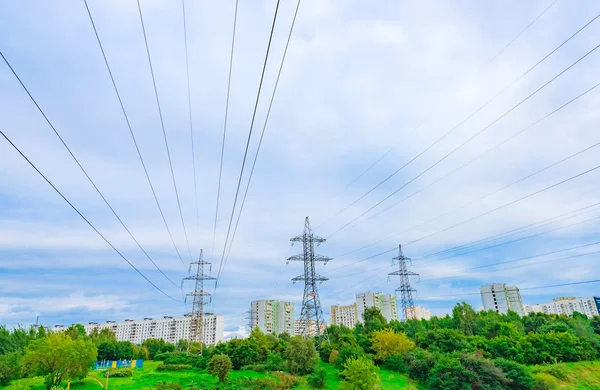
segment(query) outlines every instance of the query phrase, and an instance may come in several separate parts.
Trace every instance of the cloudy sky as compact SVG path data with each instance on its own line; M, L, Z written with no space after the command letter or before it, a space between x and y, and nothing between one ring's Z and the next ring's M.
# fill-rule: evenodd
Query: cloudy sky
M239 333L251 300L269 298L292 300L299 315L303 287L289 280L302 273L302 264L284 261L302 249L288 240L301 233L307 215L316 234L329 239L316 250L335 259L318 269L329 280L318 287L327 321L331 304L352 302L355 293L370 291L393 293L399 282L386 276L398 268L392 261L399 243L412 261L416 303L441 316L460 300L481 307L478 287L491 281L520 286L524 303L540 303L558 296L600 295L599 283L536 289L530 288L600 279L598 232L600 224L600 146L600 88L592 89L599 81L600 45L600 8L595 1L475 1L375 2L304 0L301 4L252 181L231 250L209 309L225 316L228 335ZM189 246L188 250L174 190L136 0L87 1L156 194L185 266L175 251L153 197L114 90L83 1L5 2L0 13L0 49L45 114L133 235L171 282L152 265L99 196L3 60L0 64L0 129L125 257L173 301L141 277L78 216L2 137L0 141L0 323L11 325L39 322L49 325L185 314L183 296L192 286L179 283L202 248L215 276L221 259L275 8L276 1L239 1L220 203L214 247L213 231L235 2L185 2L197 190L195 197L181 1L140 0ZM240 195L244 193L297 2L282 0L279 9Z

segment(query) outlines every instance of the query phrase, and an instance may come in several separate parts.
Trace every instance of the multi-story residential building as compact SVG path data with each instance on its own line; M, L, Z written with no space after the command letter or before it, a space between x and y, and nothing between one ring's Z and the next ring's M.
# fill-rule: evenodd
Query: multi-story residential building
M315 336L317 328L315 320L308 320L308 325L307 336ZM302 335L302 328L305 322L298 319L294 321L294 329L296 335ZM322 322L318 325L320 330L319 334L323 334L328 326L326 322Z
M109 329L115 333L117 341L129 341L135 344L140 344L147 339L151 338L156 339L162 339L167 342L175 344L182 339L188 340L190 334L191 316L177 317L164 316L158 319L148 318L138 321L128 319L122 322L108 321L102 324L91 322L84 326L87 334L90 334L96 328L99 332L103 329ZM224 316L205 313L203 317L204 323L203 337L205 345L215 345L223 340L224 336ZM52 331L64 331L68 327L60 325L56 325Z
M515 312L522 317L525 313L519 290L516 286L506 286L506 284L495 283L493 284L482 286L480 289L481 296L485 310L492 310L505 315L509 310Z
M331 323L333 325L343 325L349 328L353 328L358 322L358 315L356 302L351 305L344 306L338 305L334 305L330 307Z
M423 319L428 320L430 320L432 316L430 311L422 307L418 306L414 306L414 312L415 316L414 319L419 320ZM406 310L406 318L410 318L412 315L411 311L409 306Z
M363 321L363 315L366 308L375 307L379 309L384 317L387 321L398 320L398 307L395 295L392 295L377 293L361 293L356 295L356 302L358 321L362 323Z
M594 298L561 297L554 298L552 302L548 303L529 305L524 305L526 313L533 313L558 314L572 315L575 311L585 315L589 318L599 315L598 308L596 305Z
M290 302L286 302L277 300L260 300L251 302L251 313L250 322L253 328L257 327L266 334L278 334L287 333L292 336L294 335L294 304Z

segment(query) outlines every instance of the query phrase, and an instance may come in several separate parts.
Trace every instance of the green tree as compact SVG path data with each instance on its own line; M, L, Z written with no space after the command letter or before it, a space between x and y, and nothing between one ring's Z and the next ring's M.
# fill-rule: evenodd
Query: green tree
M363 316L364 331L367 333L371 333L378 330L385 328L387 321L378 308L374 307L370 307L365 309Z
M429 372L429 378L427 383L429 389L442 390L463 390L471 389L471 384L477 382L478 379L477 374L466 369L461 363L458 357L446 355L441 355L436 361L434 366Z
M317 353L312 339L304 338L300 336L295 336L290 341L285 351L284 355L287 362L288 370L294 374L305 375L313 372L317 364Z
M230 357L234 370L239 370L244 366L256 363L259 359L258 346L254 343L247 339L233 339L226 343L225 353Z
M228 355L222 354L214 355L209 361L207 368L209 374L218 378L220 382L224 382L227 378L232 367L232 362Z
M83 325L79 324L74 324L66 329L64 333L66 334L73 339L83 338L87 337L85 329Z
M94 328L90 334L89 337L93 340L97 347L98 346L104 343L113 342L117 342L115 333L111 330L107 328L105 328L100 331L99 332L97 328Z
M466 335L475 335L475 325L477 314L470 305L463 301L464 302L456 304L452 311L452 318L454 322L455 327L460 330Z
M529 371L526 366L522 365L510 360L504 359L495 359L494 362L495 366L499 368L506 374L507 378L511 380L510 388L516 390L529 390L533 388L535 384L535 382L532 375Z
M266 359L266 355L268 350L268 340L265 334L256 326L250 333L249 338L248 338L250 342L255 344L259 357L260 361L264 361Z
M365 357L361 357L356 359L352 358L347 361L344 365L344 370L340 374L344 379L342 382L341 388L347 390L368 390L380 387L380 379L378 374L379 368L375 366L371 359Z
M8 386L12 380L20 379L22 377L21 354L20 352L10 352L6 354L0 355L0 386Z
M386 329L374 332L371 338L372 342L372 348L376 353L375 358L382 361L393 355L404 354L415 347L415 343L407 337L405 333L396 333L391 329Z
M97 352L97 348L91 340L79 338L73 339L69 334L63 333L54 333L45 338L36 340L27 347L24 359L24 365L30 368L32 374L46 376L46 389L59 385L63 379L81 379L86 377L89 370L96 360Z

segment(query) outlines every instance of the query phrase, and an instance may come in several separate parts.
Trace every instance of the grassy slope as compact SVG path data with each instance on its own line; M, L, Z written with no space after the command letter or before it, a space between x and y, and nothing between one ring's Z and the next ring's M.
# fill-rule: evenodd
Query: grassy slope
M207 388L212 388L217 383L216 379L204 372L192 371L168 372L155 371L158 362L145 362L143 369L134 371L134 376L129 378L109 378L109 389L128 390L153 389L158 381L178 382L185 386L192 382L202 385ZM415 385L408 382L404 376L392 371L381 369L380 374L382 381L382 389L418 389ZM104 384L103 370L90 372L90 377L80 383L72 383L71 388L75 390L98 390L103 389L94 378ZM19 390L23 389L44 390L43 378L37 377L16 381L10 386L3 390ZM327 364L320 363L327 370L327 389L337 389L341 381L338 370ZM251 371L231 371L231 378L248 377L263 377L267 375ZM294 388L300 390L310 390L309 386L304 383Z
M600 389L600 361L595 361L593 362L561 363L553 365L565 368L568 373L568 377L559 380L562 389L575 389L579 390L590 389ZM543 369L549 366L537 366Z

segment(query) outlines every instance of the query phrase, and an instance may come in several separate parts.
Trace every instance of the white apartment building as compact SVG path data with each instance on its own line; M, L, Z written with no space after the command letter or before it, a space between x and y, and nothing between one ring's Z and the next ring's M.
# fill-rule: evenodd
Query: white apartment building
M316 329L317 331L316 320L308 320L307 332L307 336L314 336L317 334ZM302 329L304 326L304 320L302 322L298 319L294 321L294 329L295 335L303 335ZM322 322L318 325L320 330L319 334L323 334L328 326L327 322Z
M134 344L140 344L147 339L151 338L156 339L162 339L167 342L174 344L183 339L187 340L190 334L191 316L177 317L164 316L158 319L148 318L138 321L128 319L122 322L108 321L102 324L91 322L84 326L86 333L89 334L95 329L99 331L107 328L115 333L117 341L129 341ZM207 345L215 345L224 340L224 316L205 313L203 317L204 323L204 343ZM55 325L53 331L63 331L67 329L67 326L59 325Z
M358 314L356 302L351 305L344 306L340 305L334 305L330 307L331 325L343 325L349 328L353 328L358 322Z
M524 316L525 312L519 290L516 286L506 286L506 284L495 283L495 284L486 285L481 287L480 290L482 300L485 310L492 310L505 315L509 310L515 312L520 316Z
M265 334L277 334L288 333L290 336L294 335L294 304L291 302L287 302L276 300L260 300L251 302L251 314L250 321L253 329L257 327Z
M430 311L422 307L418 306L414 306L414 312L415 316L414 319L419 320L430 320L432 316ZM407 307L406 312L406 318L410 318L412 315L410 311L410 307Z
M524 305L526 313L534 313L557 314L572 315L575 311L585 315L589 318L599 315L598 309L593 298L561 297L559 297L552 300L552 302L548 303L529 305Z
M398 320L398 307L396 297L393 295L378 293L361 293L356 295L356 302L358 321L362 323L363 321L363 315L366 308L375 307L379 309L384 317L387 321Z

